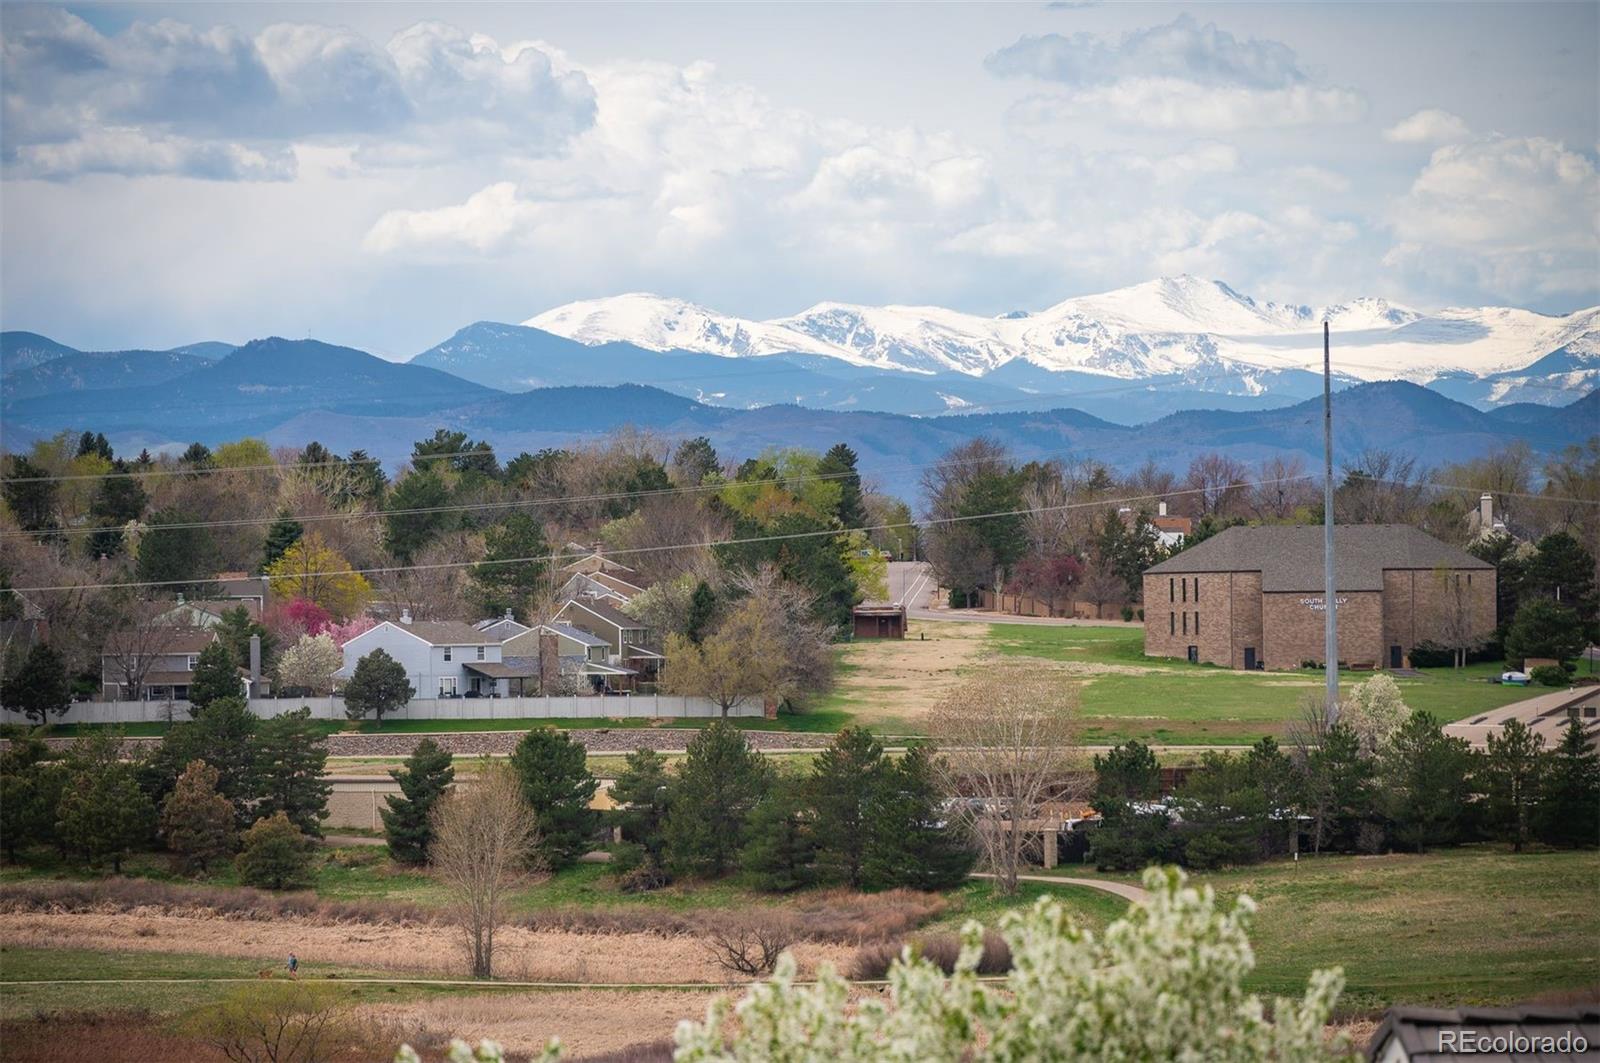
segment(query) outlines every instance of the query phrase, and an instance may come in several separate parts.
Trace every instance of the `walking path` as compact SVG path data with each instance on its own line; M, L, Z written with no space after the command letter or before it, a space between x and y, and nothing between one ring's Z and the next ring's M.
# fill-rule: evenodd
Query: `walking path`
M1102 879L1023 874L1018 876L1019 881L1090 888L1113 894L1133 902L1140 902L1148 899L1150 893L1142 887L1126 883ZM987 873L972 873L969 878L992 880L997 876Z

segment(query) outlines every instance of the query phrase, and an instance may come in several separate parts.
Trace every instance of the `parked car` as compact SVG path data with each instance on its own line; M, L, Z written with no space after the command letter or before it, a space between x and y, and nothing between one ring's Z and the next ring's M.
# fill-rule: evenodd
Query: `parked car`
M1500 679L1501 684L1525 686L1530 682L1530 677L1528 673L1517 670L1507 670L1501 674Z

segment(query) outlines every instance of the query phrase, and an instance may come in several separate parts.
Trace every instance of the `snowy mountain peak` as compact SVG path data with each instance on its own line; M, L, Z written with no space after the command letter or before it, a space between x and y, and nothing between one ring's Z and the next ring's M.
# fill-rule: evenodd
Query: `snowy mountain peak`
M738 318L681 300L637 293L573 303L538 314L524 324L592 345L621 340L655 351L683 350L733 357L791 354L822 355L859 366L921 374L958 374L980 378L1015 361L1050 372L1078 372L1128 380L1231 376L1255 388L1265 376L1296 370L1320 372L1321 324L1326 318L1335 333L1334 367L1346 375L1366 379L1406 378L1423 383L1451 373L1480 377L1524 368L1561 347L1588 352L1600 342L1600 307L1557 318L1508 308L1454 309L1428 314L1372 296L1321 307L1260 302L1222 282L1185 274L1062 301L1039 312L1013 311L994 318L931 306L871 306L823 301L793 316L763 321Z

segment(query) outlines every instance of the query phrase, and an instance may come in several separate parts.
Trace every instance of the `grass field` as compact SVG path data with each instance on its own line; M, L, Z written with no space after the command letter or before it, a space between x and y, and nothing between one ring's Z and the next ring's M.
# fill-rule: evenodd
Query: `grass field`
M1554 992L1600 990L1600 852L1541 852L1514 854L1504 847L1483 845L1418 855L1324 856L1192 876L1227 898L1245 892L1259 905L1251 936L1258 962L1250 987L1262 992L1298 993L1312 969L1341 965L1348 983L1340 1010L1355 1013L1380 1010L1392 1003L1511 1003ZM1094 875L1093 869L1059 868L1059 874Z

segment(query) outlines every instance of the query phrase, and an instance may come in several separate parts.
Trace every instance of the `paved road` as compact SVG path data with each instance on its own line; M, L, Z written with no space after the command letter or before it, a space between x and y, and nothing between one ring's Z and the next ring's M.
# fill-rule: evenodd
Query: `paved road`
M1076 886L1100 890L1134 902L1145 901L1149 896L1149 892L1142 887L1126 883L1092 878L1079 878L1023 874L1018 876L1019 881ZM986 873L973 873L970 877L978 879L994 879L994 875Z
M935 587L929 566L926 562L908 561L889 562L887 579L890 603L903 604L913 611L925 608L931 604Z

